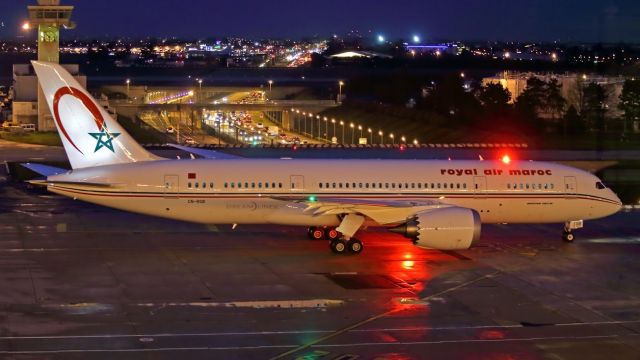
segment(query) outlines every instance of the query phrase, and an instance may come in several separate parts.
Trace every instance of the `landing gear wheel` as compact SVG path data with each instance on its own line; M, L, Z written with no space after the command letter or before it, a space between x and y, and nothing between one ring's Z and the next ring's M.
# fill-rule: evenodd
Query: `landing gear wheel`
M307 234L310 239L314 239L313 237L313 233L317 228L313 226L307 229Z
M363 249L363 245L361 241L357 239L353 238L347 242L347 246L349 251L354 254L359 254Z
M310 232L310 238L314 240L319 240L324 238L324 233L323 229L319 228L314 228L314 230Z
M568 242L570 243L574 241L575 238L573 233L572 232L564 231L562 235L562 237L563 241Z
M330 240L334 240L338 238L339 238L340 234L335 228L330 227L324 229L324 233L325 239Z
M331 241L330 245L331 251L337 254L344 254L347 249L347 245L345 241L341 239L335 239Z

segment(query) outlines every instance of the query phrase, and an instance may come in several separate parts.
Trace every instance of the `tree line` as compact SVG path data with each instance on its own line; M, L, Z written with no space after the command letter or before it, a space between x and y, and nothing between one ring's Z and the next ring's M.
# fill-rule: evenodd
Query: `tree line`
M459 125L506 128L528 134L542 136L547 133L553 133L568 137L594 133L599 137L607 133L618 132L623 140L629 135L633 127L640 119L640 80L630 79L624 82L617 106L621 115L615 119L610 116L611 112L609 101L610 94L608 88L596 82L589 82L581 78L577 78L574 89L567 89L568 99L562 96L562 84L555 78L546 80L533 76L527 79L526 86L517 98L512 101L512 95L502 84L495 82L480 84L466 81L460 74L447 76L424 89L422 98L415 102L416 109L434 112L445 119L449 125Z

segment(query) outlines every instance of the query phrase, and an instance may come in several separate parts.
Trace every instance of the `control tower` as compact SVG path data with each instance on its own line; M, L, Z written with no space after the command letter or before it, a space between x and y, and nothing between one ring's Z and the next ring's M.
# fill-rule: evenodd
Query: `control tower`
M29 25L35 28L37 25L37 38L38 54L37 59L43 61L59 63L60 55L59 47L60 33L60 28L71 29L75 28L75 23L71 20L71 16L74 6L68 6L60 5L60 0L37 0L38 5L28 5ZM40 86L38 86L38 129L42 131L54 129L52 118Z
M37 25L38 29L38 35L37 39L38 49L38 60L59 63L59 35L61 26L67 29L71 29L75 27L75 23L70 20L74 7L60 5L60 0L38 0L38 5L32 5L28 6L29 20L30 25L34 27Z

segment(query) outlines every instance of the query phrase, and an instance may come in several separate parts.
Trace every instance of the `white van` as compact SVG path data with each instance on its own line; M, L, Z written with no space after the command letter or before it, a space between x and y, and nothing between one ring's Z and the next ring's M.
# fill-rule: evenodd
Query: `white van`
M20 125L23 131L28 132L35 132L36 130L36 125L34 124L22 124Z

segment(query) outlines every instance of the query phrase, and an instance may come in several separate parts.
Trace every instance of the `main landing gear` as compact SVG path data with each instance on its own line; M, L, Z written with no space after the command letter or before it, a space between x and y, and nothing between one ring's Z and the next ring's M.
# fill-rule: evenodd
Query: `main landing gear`
M359 254L363 249L363 245L361 241L355 238L352 238L348 240L342 239L344 238L341 238L330 241L330 247L331 251L336 254L343 254L349 252L355 254Z
M330 240L330 248L333 253L338 254L343 254L347 253L359 254L363 249L363 243L359 240L353 237L353 236L360 228L364 222L364 217L354 214L348 214L343 217L341 223L337 228L329 227L310 227L308 230L308 236L312 239L325 239Z
M565 223L564 228L562 233L562 237L563 241L570 243L574 241L575 237L573 233L572 234L572 230L582 228L583 226L583 222L582 220L578 220L576 221L570 221Z
M328 240L332 240L336 239L340 237L340 233L333 227L308 227L308 235L310 239L315 240L325 239Z

